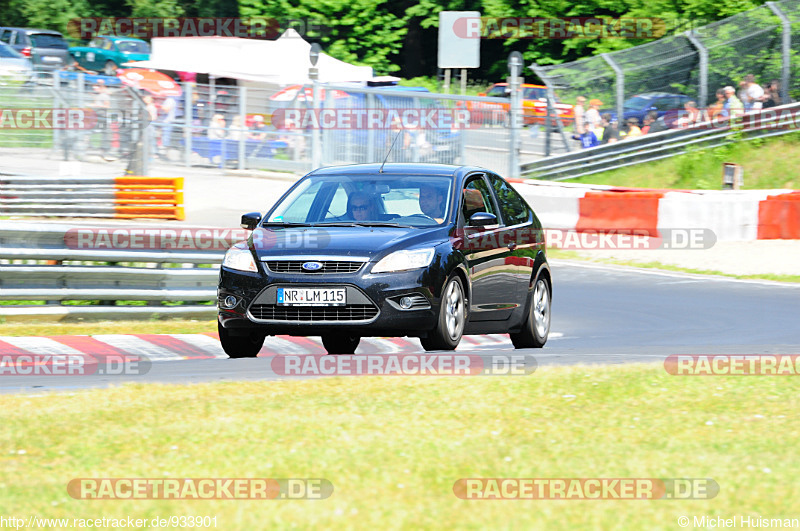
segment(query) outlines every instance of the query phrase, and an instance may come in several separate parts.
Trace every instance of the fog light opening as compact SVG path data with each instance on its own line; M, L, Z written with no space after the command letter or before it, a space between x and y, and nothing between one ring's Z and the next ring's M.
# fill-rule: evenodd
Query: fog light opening
M227 308L232 308L236 306L238 301L236 297L228 295L224 300L223 305Z
M413 303L412 299L409 297L402 297L399 301L399 306L403 309L410 309Z

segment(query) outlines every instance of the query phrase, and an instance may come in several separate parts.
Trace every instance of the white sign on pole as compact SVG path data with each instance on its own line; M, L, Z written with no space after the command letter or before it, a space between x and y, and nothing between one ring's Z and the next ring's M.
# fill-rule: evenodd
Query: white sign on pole
M438 54L438 68L478 68L480 64L480 42L481 14L477 11L441 11L439 15Z

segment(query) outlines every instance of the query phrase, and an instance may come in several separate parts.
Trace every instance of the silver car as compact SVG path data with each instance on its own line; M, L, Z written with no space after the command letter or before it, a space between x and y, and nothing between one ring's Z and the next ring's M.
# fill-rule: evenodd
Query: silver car
M9 85L17 85L22 84L30 80L33 74L33 67L31 61L7 44L0 42L0 86Z

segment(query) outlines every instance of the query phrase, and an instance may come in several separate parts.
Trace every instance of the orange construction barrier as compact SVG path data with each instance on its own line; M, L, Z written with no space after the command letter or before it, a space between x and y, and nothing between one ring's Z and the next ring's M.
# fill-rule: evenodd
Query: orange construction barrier
M184 178L144 177L129 176L115 178L115 217L124 219L145 218L185 220L185 215L183 205L183 186Z
M658 213L659 199L664 196L662 192L599 192L589 191L579 201L579 217L576 227L576 231L604 231L613 230L619 233L626 233L634 231L646 231L649 236L659 236L658 229Z
M758 239L800 239L800 192L796 191L790 193L768 196L766 200L760 201L758 215Z

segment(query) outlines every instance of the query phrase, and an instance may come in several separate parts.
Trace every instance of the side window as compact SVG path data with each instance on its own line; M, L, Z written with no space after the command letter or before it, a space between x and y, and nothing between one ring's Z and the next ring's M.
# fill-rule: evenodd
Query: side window
M3 30L1 31L0 32L0 41L4 42L8 44L10 43L11 37L12 32L9 30Z
M672 97L667 97L665 98L661 98L655 102L654 106L660 111L665 111L674 110L678 108L679 104L679 99Z
M490 175L491 182L496 195L497 201L506 225L510 226L522 224L529 222L531 217L530 210L524 200L510 185L500 178L494 175Z
M327 212L324 218L326 220L335 219L344 216L347 212L348 196L344 187L340 184L337 188L332 199Z
M491 198L491 194L485 182L482 178L478 177L470 180L463 190L462 212L466 224L472 215L478 212L486 212L497 215L494 205Z

